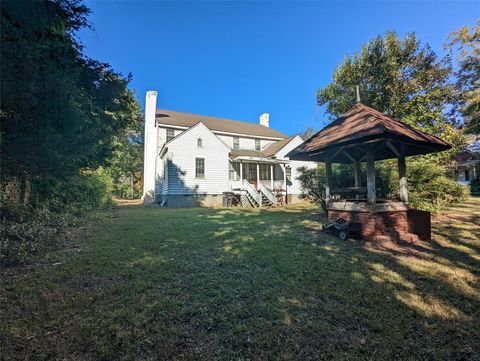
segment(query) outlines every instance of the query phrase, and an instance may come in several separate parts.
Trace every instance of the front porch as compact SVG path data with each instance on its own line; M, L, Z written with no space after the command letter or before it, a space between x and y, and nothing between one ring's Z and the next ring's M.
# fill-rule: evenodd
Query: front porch
M235 195L242 206L251 206L255 207L270 206L274 206L287 203L288 188L291 184L291 168L288 161L268 158L242 157L236 157L230 160L229 165L230 169L229 176L230 189Z

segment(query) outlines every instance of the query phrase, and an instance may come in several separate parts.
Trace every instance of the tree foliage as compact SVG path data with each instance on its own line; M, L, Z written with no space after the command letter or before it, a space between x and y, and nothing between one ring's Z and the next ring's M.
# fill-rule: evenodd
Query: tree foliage
M117 139L117 146L109 162L107 170L114 182L113 193L116 197L123 198L138 198L142 195L143 187L142 179L143 161L143 123L139 117L136 121L129 126L123 135Z
M463 189L448 177L452 154L464 149L466 145L466 139L460 127L463 123L463 114L458 105L464 98L462 94L466 88L475 93L478 79L472 70L479 61L472 58L478 49L471 45L478 33L471 34L465 28L452 36L452 44L461 44L476 49L463 56L464 65L458 74L464 76L455 81L450 57L439 58L428 45L422 45L414 33L406 35L404 39L399 38L395 32L388 32L383 36L378 36L364 45L359 53L349 56L335 69L331 83L317 92L318 103L325 106L329 117L337 117L349 110L356 103L355 86L360 86L361 102L423 131L441 137L453 146L451 151L415 157L407 161L407 167L412 205L421 209L437 211L454 200L460 199L464 194ZM398 198L398 174L396 162L392 161L377 162L377 195L382 198ZM350 171L344 169L344 175L338 178L343 182ZM341 171L346 167L342 166L336 170ZM352 186L352 182L343 186Z
M304 141L308 139L315 134L318 130L313 126L308 126L300 131L298 134Z
M0 213L2 228L0 243L0 263L5 264L23 262L33 255L50 248L68 238L71 215L87 212L110 203L114 185L110 173L103 168L123 156L119 154L130 131L140 119L140 109L133 93L127 87L132 75L125 77L113 70L109 65L84 56L82 45L75 37L79 29L90 26L87 20L89 10L80 0L57 0L11 1L0 1L1 11L0 94L2 102L0 107L1 191Z
M18 191L16 197L25 204L32 204L39 200L37 196L46 190L38 188L47 184L46 179L62 180L79 175L80 169L95 169L105 164L115 150L118 138L122 136L124 131L139 115L139 107L132 92L126 87L132 76L124 77L105 64L83 56L81 43L75 37L76 31L89 25L87 19L89 11L79 0L1 1L2 46L0 67L1 71L1 154L2 182L11 182L10 189Z
M446 46L451 52L457 51L458 68L455 73L456 77L456 84L460 99L458 106L459 110L465 117L465 128L467 132L480 135L480 19L471 29L467 25L450 34Z
M360 86L361 102L417 128L442 137L454 145L456 149L464 146L463 138L456 128L458 117L450 111L457 100L457 93L450 79L452 69L449 57L440 59L428 45L421 45L415 34L408 34L404 39L400 39L395 32L388 32L383 36L377 36L362 47L361 52L345 58L342 64L335 69L331 83L317 92L318 105L326 105L327 113L332 117L337 117L349 110L355 103L355 86Z

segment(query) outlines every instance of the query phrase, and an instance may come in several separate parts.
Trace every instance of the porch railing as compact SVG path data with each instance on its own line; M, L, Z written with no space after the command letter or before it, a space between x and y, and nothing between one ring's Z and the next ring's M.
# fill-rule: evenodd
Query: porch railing
M254 200L260 207L262 203L262 198L261 193L260 193L256 190L253 187L248 181L244 179L243 182L243 189L247 191L248 193Z
M258 182L258 189L259 189L261 193L263 193L268 200L274 205L275 203L275 196L271 190L266 187L260 182L259 184Z

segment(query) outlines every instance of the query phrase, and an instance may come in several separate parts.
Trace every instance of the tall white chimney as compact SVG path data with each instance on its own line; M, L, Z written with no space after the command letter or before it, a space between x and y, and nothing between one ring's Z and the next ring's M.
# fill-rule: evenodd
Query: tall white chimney
M152 204L155 202L155 171L157 152L157 130L155 117L156 113L156 109L157 91L150 90L146 92L145 113L144 149L144 171L143 182L144 186L142 199L145 205Z
M264 126L269 127L269 118L270 114L268 113L264 113L259 116L259 124Z

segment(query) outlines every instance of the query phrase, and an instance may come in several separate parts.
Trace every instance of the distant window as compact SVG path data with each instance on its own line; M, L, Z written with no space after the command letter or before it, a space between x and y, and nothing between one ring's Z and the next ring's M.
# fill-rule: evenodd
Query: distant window
M240 167L240 163L236 162L229 162L229 179L232 180L239 180Z
M202 140L203 139L199 138L197 140L197 147L201 148L203 145L202 144Z
M285 170L286 172L286 176L287 184L290 185L292 184L292 170L290 166L286 166Z
M198 178L205 178L205 159L203 158L195 158L195 177Z
M465 171L465 181L468 181L466 182L470 181L470 174L468 169L466 170Z
M239 149L239 139L238 137L234 137L233 140L233 149Z
M260 151L261 148L260 141L259 139L255 139L255 149L256 151Z
M172 129L167 129L166 132L166 140L167 142L174 138L175 134L174 136L174 130Z

